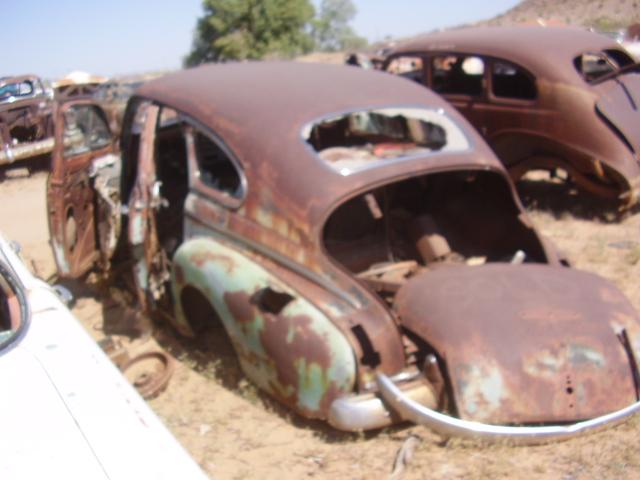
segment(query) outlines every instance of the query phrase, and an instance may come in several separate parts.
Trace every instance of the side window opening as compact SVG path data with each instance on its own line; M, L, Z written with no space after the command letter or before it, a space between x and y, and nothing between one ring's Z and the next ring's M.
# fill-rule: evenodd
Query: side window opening
M440 55L432 57L432 89L438 93L447 94L458 94L474 96L482 95L483 91L483 82L485 67L484 61L480 57L459 55Z
M64 153L65 157L84 153L102 148L108 145L111 141L111 135L106 118L103 115L95 106L89 105L73 105L64 112L64 122L65 126L63 135L64 149Z
M33 93L34 89L32 82L28 81L25 81L20 83L19 88L19 96L25 96L30 95Z
M0 100L4 100L13 97L17 98L33 94L34 90L34 84L30 81L23 81L21 82L9 83L0 87Z
M386 69L389 72L419 83L424 84L425 82L423 59L418 56L400 56L392 59Z
M635 63L633 58L625 52L621 50L617 49L607 49L603 51L608 57L614 60L617 65L621 68Z
M599 52L595 53L591 52L587 52L574 58L574 66L580 75L581 74L585 81L590 82L596 80L601 77L617 70L619 66L616 62L616 60L608 56L603 52Z
M194 140L199 179L206 185L224 194L236 199L241 199L243 194L242 182L239 170L223 149L206 135L196 130L194 133Z
M522 69L510 63L502 61L495 61L492 66L492 92L494 96L498 97L527 100L532 100L536 98L537 94L536 87L533 79Z

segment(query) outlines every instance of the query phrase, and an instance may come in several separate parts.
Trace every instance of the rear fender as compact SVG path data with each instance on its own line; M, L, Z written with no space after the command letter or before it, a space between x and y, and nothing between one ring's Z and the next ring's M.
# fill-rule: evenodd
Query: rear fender
M232 342L244 372L253 382L276 398L307 417L325 418L333 400L353 391L356 383L356 361L349 341L328 317L295 290L284 284L252 258L212 238L196 238L183 243L176 252L173 261L171 285L175 304L175 326L186 335L194 334L180 301L182 289L188 286L195 288L206 297L219 316Z

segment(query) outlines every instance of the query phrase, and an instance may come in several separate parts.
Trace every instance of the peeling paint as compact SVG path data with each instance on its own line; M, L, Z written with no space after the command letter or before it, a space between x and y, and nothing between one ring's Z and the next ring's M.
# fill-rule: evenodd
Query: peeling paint
M461 393L461 401L458 407L464 410L465 414L474 418L481 420L485 418L489 418L495 411L501 408L502 400L509 395L505 388L504 382L499 367L489 361L482 365L462 365L457 368L455 377L458 384L458 388Z
M260 387L306 416L323 418L330 403L326 395L336 398L353 390L355 384L356 366L351 347L344 335L321 312L289 286L282 283L258 264L232 249L212 239L199 238L186 241L175 254L172 287L174 298L180 298L180 290L187 284L195 287L205 295L220 316L236 348L241 365L247 376ZM277 315L262 311L250 300L253 294L266 286L288 294L295 298ZM189 324L179 303L176 308L178 324ZM181 280L177 279L176 271L180 272Z

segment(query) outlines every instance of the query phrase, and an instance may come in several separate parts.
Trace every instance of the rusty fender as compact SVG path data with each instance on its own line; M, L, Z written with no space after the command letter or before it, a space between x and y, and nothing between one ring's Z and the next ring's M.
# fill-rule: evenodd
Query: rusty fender
M189 307L182 304L181 295L185 288L194 288L206 298L220 318L233 344L243 371L255 384L304 416L315 418L326 418L330 407L335 399L353 392L356 384L356 361L349 341L331 320L298 292L282 282L251 257L212 238L196 238L187 241L180 246L173 258L172 290L176 303L176 326L182 333L193 334L185 311Z
M407 395L388 377L381 373L376 373L377 385L383 398L402 419L426 426L444 437L459 437L490 442L506 442L521 445L534 445L565 440L619 424L640 411L640 402L634 403L620 410L598 417L568 425L519 426L509 426L493 425L459 419L436 411L417 402Z

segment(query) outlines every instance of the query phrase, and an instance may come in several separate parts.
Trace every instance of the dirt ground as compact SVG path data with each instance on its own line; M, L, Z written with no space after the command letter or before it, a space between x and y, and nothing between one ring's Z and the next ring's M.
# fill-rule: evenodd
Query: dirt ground
M504 478L582 479L587 478L640 478L640 419L635 419L614 429L560 444L535 447L488 446L460 440L445 441L421 427L401 426L372 433L354 435L337 432L320 422L310 422L292 415L265 397L243 378L231 353L212 334L195 342L182 339L170 330L158 325L153 336L142 341L117 334L126 332L127 316L100 291L71 284L77 299L73 311L94 338L101 339L107 332L122 340L133 350L166 349L178 360L176 371L166 391L149 403L172 432L208 474L218 479L285 479L314 478L377 479L390 477L397 451L410 438L415 438L417 446L402 478L413 479L463 478L467 479ZM640 213L631 214L616 222L612 211L593 206L585 199L558 185L534 182L525 186L524 196L534 222L565 251L576 267L601 274L616 283L640 310ZM6 236L22 244L23 257L35 273L44 279L53 276L55 268L48 242L45 194L46 175L42 172L26 178L18 174L0 184L0 228Z

